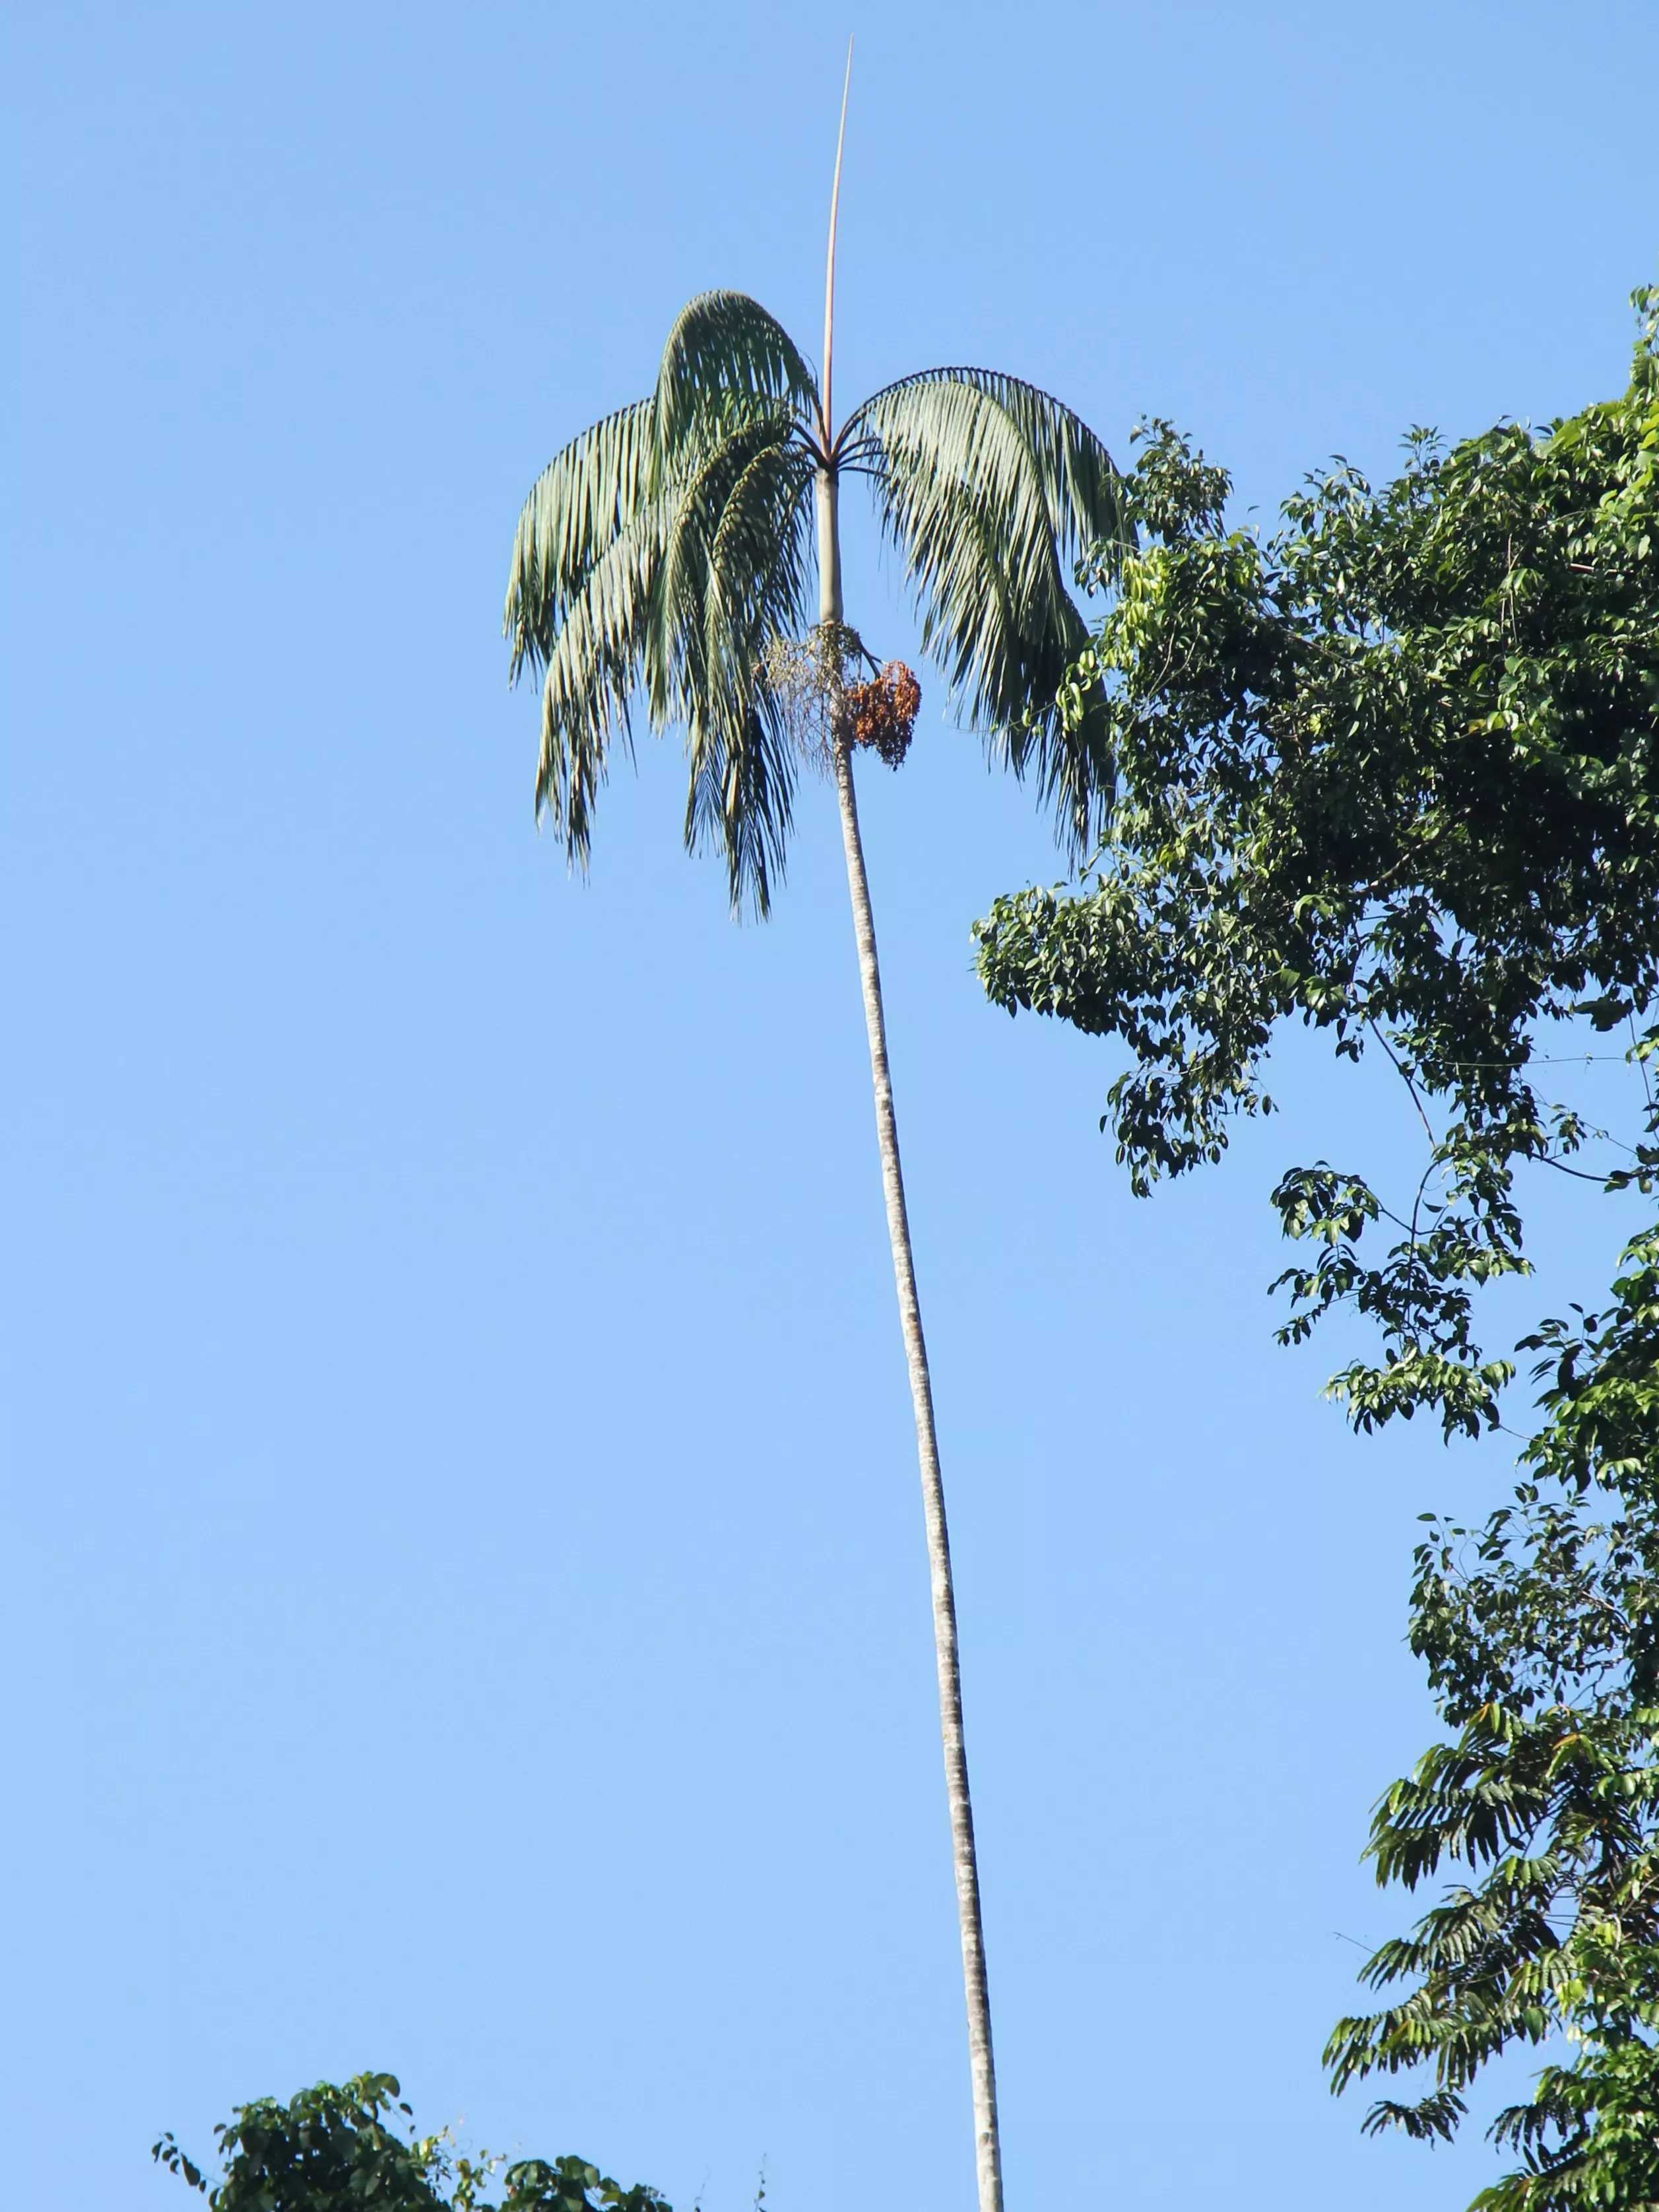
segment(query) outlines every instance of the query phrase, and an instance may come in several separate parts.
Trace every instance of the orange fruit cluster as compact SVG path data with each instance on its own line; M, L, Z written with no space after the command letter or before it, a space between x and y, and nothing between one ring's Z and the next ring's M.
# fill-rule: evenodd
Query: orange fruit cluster
M871 681L848 687L844 700L849 735L854 744L875 750L885 764L896 769L908 749L921 700L920 684L913 671L903 662L896 660L886 663Z

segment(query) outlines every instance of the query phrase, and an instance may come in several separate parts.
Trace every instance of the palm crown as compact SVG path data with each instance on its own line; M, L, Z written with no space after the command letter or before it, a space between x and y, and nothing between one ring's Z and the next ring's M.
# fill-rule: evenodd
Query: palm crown
M971 367L931 369L883 387L833 429L814 374L778 321L746 295L714 290L690 301L673 324L652 394L603 418L556 454L534 485L517 525L505 619L515 678L527 665L544 677L537 802L562 831L573 862L586 865L595 800L615 735L631 746L630 714L642 699L653 732L684 726L690 770L685 842L724 851L733 906L748 896L763 915L786 857L797 769L787 702L769 672L769 649L809 629L813 569L812 493L853 474L869 479L883 532L903 556L928 650L942 665L957 705L1018 776L1032 770L1073 853L1085 852L1101 830L1114 777L1100 695L1062 714L1055 696L1087 633L1066 586L1066 569L1098 549L1109 570L1127 536L1118 476L1105 447L1075 413L1031 384ZM821 515L817 564L839 562L832 508L827 553Z

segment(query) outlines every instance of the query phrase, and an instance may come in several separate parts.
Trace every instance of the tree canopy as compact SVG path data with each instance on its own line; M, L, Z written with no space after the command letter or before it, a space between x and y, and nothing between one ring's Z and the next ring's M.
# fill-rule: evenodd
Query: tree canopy
M1056 702L1062 717L1099 685L1121 783L1109 833L1079 884L1002 897L977 930L980 975L996 1004L1051 1013L1129 1048L1103 1115L1136 1192L1222 1157L1234 1117L1271 1112L1263 1063L1276 1034L1299 1022L1352 1062L1373 1054L1407 1089L1424 1133L1421 1179L1389 1194L1352 1164L1292 1166L1272 1194L1284 1231L1306 1255L1284 1273L1283 1340L1301 1340L1336 1308L1357 1309L1380 1333L1378 1357L1352 1360L1330 1385L1360 1431L1425 1413L1453 1437L1501 1427L1516 1359L1487 1352L1476 1330L1482 1286L1527 1274L1521 1170L1544 1164L1591 1194L1653 1191L1659 1126L1648 1064L1659 1048L1659 289L1636 295L1642 331L1627 391L1540 430L1510 422L1453 446L1413 432L1401 474L1378 489L1343 464L1310 481L1268 538L1228 524L1229 478L1165 422L1145 431L1127 500L1139 536L1100 630ZM1416 1925L1367 1964L1382 2008L1339 2023L1328 2053L1334 2083L1428 2070L1420 2094L1376 2105L1368 2124L1449 2136L1479 2069L1513 2045L1553 2043L1535 2095L1496 2124L1520 2166L1480 2202L1505 2212L1651 2203L1659 2190L1659 1224L1639 1229L1598 1311L1542 1321L1515 1348L1543 1386L1511 1500L1474 1530L1433 1520L1417 1553L1410 1632L1449 1734L1381 1800L1370 1849L1381 1884L1450 1883ZM1565 1025L1588 1025L1632 1066L1626 1126L1604 1131L1540 1087Z
M207 2197L213 2212L672 2212L665 2199L643 2184L625 2190L578 2157L507 2162L485 2152L471 2158L458 2152L448 2130L419 2136L395 2075L370 2071L337 2085L323 2081L283 2102L267 2097L235 2108L231 2120L215 2128L222 2172L216 2185L167 2133L152 2148L156 2160ZM502 2190L497 2203L493 2192L498 2172Z

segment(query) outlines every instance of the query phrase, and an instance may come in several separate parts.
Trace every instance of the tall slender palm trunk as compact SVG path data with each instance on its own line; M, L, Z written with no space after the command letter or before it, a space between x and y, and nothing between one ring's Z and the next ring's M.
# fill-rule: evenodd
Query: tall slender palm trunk
M835 736L832 751L868 1037L878 1136L889 1230L914 1409L930 1569L941 1729L952 1839L969 2030L979 2212L1004 2212L991 2021L972 1812L964 1741L957 1626L949 1539L930 1377L910 1240L889 1063L880 977L869 887L860 830L850 746L844 734ZM843 620L838 529L838 484L832 471L823 469L816 483L821 623L841 625Z

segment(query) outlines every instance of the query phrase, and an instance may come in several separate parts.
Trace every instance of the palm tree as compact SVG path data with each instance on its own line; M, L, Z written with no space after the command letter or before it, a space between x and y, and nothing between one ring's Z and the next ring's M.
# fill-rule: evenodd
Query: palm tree
M923 643L942 664L958 703L1005 763L1056 804L1062 841L1080 858L1099 836L1114 779L1099 691L1073 694L1063 714L1055 696L1087 634L1063 571L1086 555L1109 573L1126 538L1118 477L1106 449L1075 414L1044 392L1004 374L965 367L927 370L884 387L836 425L831 384L839 149L830 219L822 386L780 324L749 296L718 290L691 300L671 330L653 392L598 422L557 454L533 486L517 525L506 612L514 679L528 667L544 678L537 805L562 833L572 864L586 866L594 804L617 738L631 750L631 714L641 699L653 732L684 726L690 771L684 842L724 852L732 902L766 914L786 857L805 728L828 757L839 804L868 1037L884 1190L914 1407L930 1565L941 1721L965 1977L980 2212L1002 2212L1002 2191L990 2014L963 1716L951 1558L931 1385L907 1218L872 915L854 790L854 748L874 736L889 758L902 755L919 694L898 664L858 683L876 664L843 616L839 531L839 485L854 474L868 479L884 532L902 551L921 617ZM818 622L809 627L809 585L815 550Z

